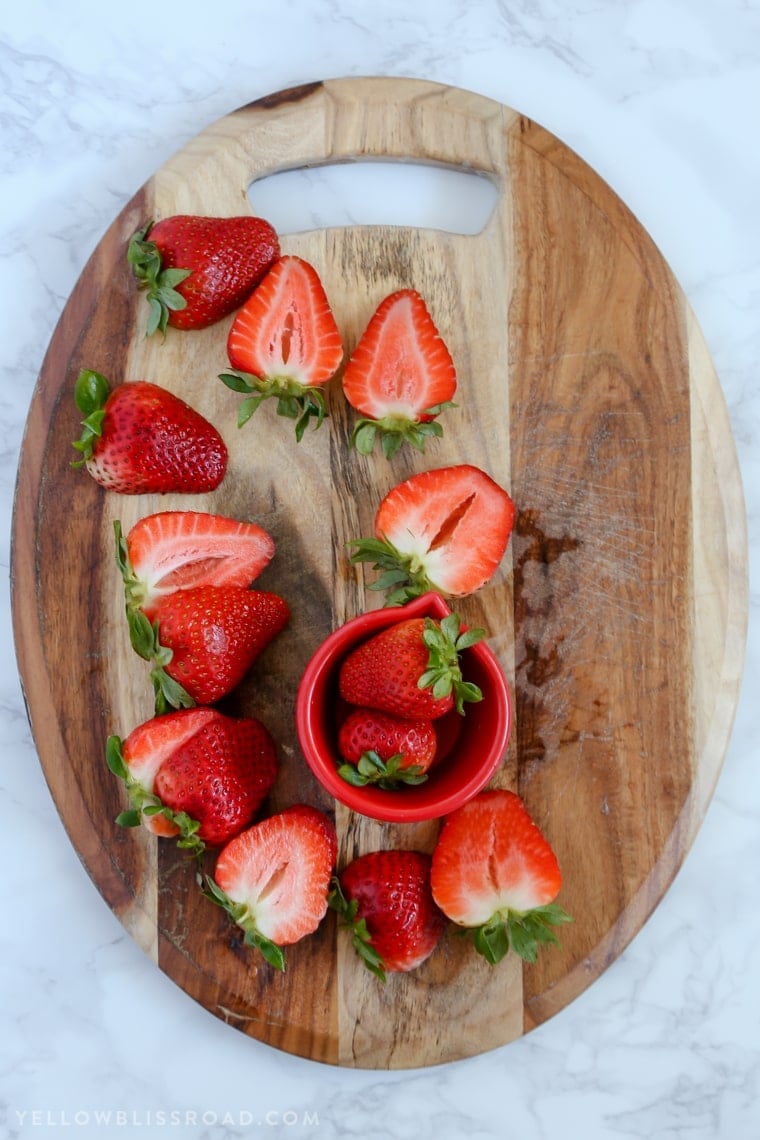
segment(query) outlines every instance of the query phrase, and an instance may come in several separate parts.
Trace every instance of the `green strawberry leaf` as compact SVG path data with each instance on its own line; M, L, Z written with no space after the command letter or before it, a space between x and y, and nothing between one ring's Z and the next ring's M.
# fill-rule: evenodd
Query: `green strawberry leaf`
M394 790L405 785L416 786L428 780L427 774L420 765L402 766L404 758L402 753L394 754L385 762L375 750L368 750L362 754L357 764L346 763L337 767L338 775L348 783L354 787L376 786L384 790Z
M529 964L535 964L541 945L560 945L559 940L553 927L574 921L559 904L551 903L546 905L522 912L511 910L496 913L489 922L472 929L474 947L492 966L503 959L510 950Z
M152 219L133 235L128 245L126 258L139 288L144 291L150 308L146 328L146 337L159 331L165 336L170 312L184 309L187 305L186 299L175 288L191 274L191 270L182 268L163 268L161 254L156 244L148 238L153 225Z
M333 875L332 888L328 896L328 905L339 915L339 928L350 930L352 939L352 946L366 968L385 984L386 976L383 960L371 944L371 938L364 918L357 918L358 902L354 899L349 901L344 893L338 877Z
M263 378L248 373L219 373L219 379L231 390L247 396L238 408L238 427L244 427L265 400L272 398L276 399L276 410L278 415L295 421L295 438L299 443L310 421L314 420L314 430L318 429L327 415L324 393L321 388L305 386L288 376Z

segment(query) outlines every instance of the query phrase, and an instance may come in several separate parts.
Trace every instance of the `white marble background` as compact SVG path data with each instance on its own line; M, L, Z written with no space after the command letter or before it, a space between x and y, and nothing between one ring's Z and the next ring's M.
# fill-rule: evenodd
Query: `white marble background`
M651 232L681 280L706 334L730 407L745 482L752 554L758 555L760 422L760 0L270 0L216 0L215 4L146 0L108 6L100 0L28 0L4 5L0 23L0 71L2 304L0 308L0 502L3 520L0 561L8 569L13 485L26 412L47 341L80 271L114 214L152 172L199 129L242 103L290 85L339 75L412 75L466 87L521 109L566 140L609 181ZM543 1140L565 1134L592 1140L752 1140L760 1135L760 905L760 789L756 709L760 650L756 621L750 630L743 702L718 788L697 842L664 902L621 958L571 1007L525 1039L467 1062L411 1073L358 1073L325 1067L276 1052L227 1028L193 1003L144 958L102 902L63 831L37 763L11 652L0 662L0 893L0 1136L184 1136L204 1140L256 1136ZM11 642L9 595L2 592L2 638ZM95 1124L95 1111L111 1112L111 1124ZM752 616L757 617L758 581L752 580Z

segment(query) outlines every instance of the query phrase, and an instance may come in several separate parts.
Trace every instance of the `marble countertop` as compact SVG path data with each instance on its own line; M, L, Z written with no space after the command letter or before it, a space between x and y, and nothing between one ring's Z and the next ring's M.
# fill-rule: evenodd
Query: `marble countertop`
M213 7L137 0L121 9L90 0L31 0L5 8L0 42L2 161L0 227L5 274L0 317L3 379L0 386L2 561L7 577L15 474L27 410L48 340L81 270L113 216L159 165L203 127L245 102L292 85L340 75L418 76L470 89L522 110L566 141L608 181L651 233L685 290L710 346L731 415L745 487L752 559L760 542L760 389L756 380L760 351L760 137L760 0L432 0L271 0L219 0ZM0 936L0 1135L132 1136L217 1139L240 1136L450 1138L543 1140L569 1132L589 1140L718 1140L760 1136L760 908L756 904L760 843L760 784L754 767L760 743L754 703L760 669L757 578L750 569L751 614L743 696L717 790L695 844L663 902L630 946L597 982L562 1013L520 1041L467 1061L407 1073L353 1072L300 1060L249 1040L203 1011L152 965L111 914L82 868L57 815L36 757L12 653L0 666L0 784L3 920ZM9 591L1 608L5 642L12 642Z

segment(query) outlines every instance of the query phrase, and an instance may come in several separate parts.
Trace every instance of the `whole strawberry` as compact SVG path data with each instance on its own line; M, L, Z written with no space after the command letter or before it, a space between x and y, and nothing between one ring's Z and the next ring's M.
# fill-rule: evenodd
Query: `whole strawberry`
M176 591L156 601L152 623L139 609L126 608L131 644L139 655L153 664L152 674L157 714L175 708L213 704L234 689L243 679L259 655L288 622L291 613L287 604L278 594L235 586L206 585Z
M202 329L224 318L243 303L280 254L277 233L267 221L250 215L224 218L192 215L176 215L145 226L133 235L127 251L127 259L140 288L145 290L150 307L146 335L166 331L167 325L180 329Z
M401 719L371 708L358 708L351 711L341 725L338 734L338 751L345 762L338 770L341 777L354 786L376 785L387 789L422 783L427 779L427 772L436 757L437 737L433 721Z
M198 412L168 390L146 381L124 382L112 390L106 377L91 370L81 370L75 386L75 402L84 416L82 437L72 445L82 456L71 464L76 468L85 467L96 483L109 490L123 494L166 493L206 493L217 488L226 474L228 451L219 432Z
M315 932L327 910L330 882L337 852L337 839L334 824L324 813L307 804L297 804L261 820L232 839L219 854L213 876L206 878L206 895L222 907L245 933L244 944L258 949L272 966L284 971L286 963L284 948Z
M200 853L207 845L220 846L250 824L272 787L277 773L276 749L268 729L256 718L232 718L210 708L181 710L156 717L133 729L123 741L115 735L108 739L106 751L108 767L126 783L132 807L117 818L122 826L144 825L156 834L179 837L178 845Z
M482 792L446 818L432 856L431 885L436 903L451 920L472 932L475 948L491 964L497 963L511 950L528 962L535 962L540 945L559 941L552 927L572 920L554 901L563 882L556 855L529 814L522 800L512 791L495 789Z
M349 653L342 663L339 673L339 691L344 700L353 705L369 707L403 718L435 720L455 708L463 715L465 702L483 699L478 687L463 678L459 654L486 636L482 629L462 631L458 615L450 614L440 621L427 617L403 619L371 637Z
M330 897L330 905L336 910L351 933L353 948L370 971L385 982L387 972L407 972L417 967L432 954L446 926L446 919L434 901L430 887L430 858L427 854L410 850L397 849L374 851L358 856L340 872Z

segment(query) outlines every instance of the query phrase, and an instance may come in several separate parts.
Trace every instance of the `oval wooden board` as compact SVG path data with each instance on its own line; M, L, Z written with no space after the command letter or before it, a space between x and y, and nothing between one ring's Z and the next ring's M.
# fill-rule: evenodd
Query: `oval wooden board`
M472 93L417 80L345 79L289 90L242 108L208 128L163 167L121 213L103 238L70 298L52 340L31 406L20 464L13 535L13 605L18 661L39 756L70 838L104 898L157 965L206 1008L249 1035L289 1052L341 1066L410 1068L463 1058L509 1042L562 1009L615 959L661 899L691 844L712 792L730 734L742 666L747 606L745 517L734 446L719 385L689 304L650 239L610 189L556 138L514 111ZM112 548L112 521L130 524L156 509L190 505L258 521L274 535L278 553L259 583L287 597L293 620L225 708L262 716L280 745L281 771L269 808L304 799L335 813L343 863L360 851L391 845L432 849L437 825L386 826L352 815L326 798L303 763L293 729L297 682L312 651L335 626L379 601L344 555L346 540L369 533L380 496L413 470L464 461L477 463L511 491L519 511L512 541L496 579L458 607L466 620L485 625L515 690L516 727L496 783L517 789L556 850L566 878L560 900L576 919L534 967L507 959L495 970L477 958L467 941L449 934L423 968L380 985L361 967L330 914L316 935L291 949L283 977L243 948L237 930L197 892L192 868L172 845L114 825L122 793L103 762L106 735L124 734L152 713L146 670L129 648ZM203 332L144 338L146 310L125 263L126 241L145 219L182 212L230 215L248 211L247 188L254 179L285 168L370 158L413 159L474 171L495 182L499 203L482 234L472 236L390 227L349 227L284 237L283 250L304 256L319 269L350 352L377 302L396 287L414 286L424 295L459 368L459 408L446 414L446 435L425 453L366 459L348 450L351 419L336 382L329 393L330 420L296 446L291 423L264 409L241 431L236 426L237 398L220 383L228 321ZM71 391L83 365L102 371L115 382L145 377L178 392L219 426L231 449L230 471L217 493L196 499L115 497L69 466L79 421Z

